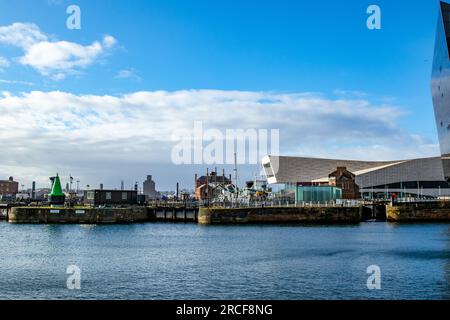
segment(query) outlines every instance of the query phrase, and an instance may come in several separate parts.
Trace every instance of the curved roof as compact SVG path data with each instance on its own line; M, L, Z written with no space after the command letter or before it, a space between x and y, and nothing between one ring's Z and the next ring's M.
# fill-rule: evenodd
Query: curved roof
M291 183L321 181L338 167L346 167L347 170L355 174L361 187L368 184L379 185L404 181L444 181L442 162L440 157L393 161L367 161L347 160L275 156L267 156L262 159L263 170L267 177L269 183Z

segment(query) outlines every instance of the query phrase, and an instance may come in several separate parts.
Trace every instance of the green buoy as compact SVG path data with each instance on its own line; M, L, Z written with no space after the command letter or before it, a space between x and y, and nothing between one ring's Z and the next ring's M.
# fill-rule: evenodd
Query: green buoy
M49 201L50 204L55 205L63 205L65 201L65 195L62 191L62 189L60 179L58 173L55 178L53 180L53 184L51 193L48 195Z

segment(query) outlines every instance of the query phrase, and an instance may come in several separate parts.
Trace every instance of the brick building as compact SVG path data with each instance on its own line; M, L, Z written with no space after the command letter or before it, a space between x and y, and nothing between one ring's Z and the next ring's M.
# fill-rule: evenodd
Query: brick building
M205 176L195 177L195 199L198 200L208 200L206 199L212 200L222 193L222 190L232 183L231 181L231 177L226 177L224 172L219 176L215 170Z
M356 180L356 175L349 171L348 171L346 167L337 167L337 169L329 175L329 185L335 187L342 189L342 199L359 199L360 197L359 191L359 187L356 183L355 178Z
M0 180L0 195L16 195L19 191L19 183L15 181L14 181L13 177L11 177L7 180Z

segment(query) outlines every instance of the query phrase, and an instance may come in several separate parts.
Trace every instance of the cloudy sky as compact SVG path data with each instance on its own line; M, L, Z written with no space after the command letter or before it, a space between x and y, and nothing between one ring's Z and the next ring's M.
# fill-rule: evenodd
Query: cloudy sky
M153 174L159 190L172 189L178 180L185 188L192 188L193 173L205 171L206 166L176 165L171 162L171 151L176 143L172 137L178 129L190 133L196 121L203 121L205 129L280 129L280 154L291 155L373 160L387 160L439 155L429 87L437 13L437 1L416 1L412 8L409 1L377 1L382 10L382 30L371 31L366 28L368 2L359 0L342 2L327 0L314 5L311 1L177 1L76 1L81 10L81 30L70 30L66 27L68 0L2 0L0 4L0 180L12 176L27 186L35 179L40 186L47 186L49 176L59 172L64 181L71 173L82 185L119 187L122 178L129 187L136 181L140 183L147 174ZM258 166L241 166L240 177L242 182L258 171Z

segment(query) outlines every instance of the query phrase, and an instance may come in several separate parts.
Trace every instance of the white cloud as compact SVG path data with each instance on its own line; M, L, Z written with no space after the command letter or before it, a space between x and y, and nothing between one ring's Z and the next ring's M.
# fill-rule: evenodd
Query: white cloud
M13 175L19 179L29 181L35 179L46 183L48 176L57 172L76 175L84 182L95 185L101 182L108 184L119 183L121 178L129 178L133 182L149 173L153 173L167 184L172 184L177 179L190 184L192 168L176 167L170 164L170 153L174 143L171 139L173 131L180 129L191 131L195 121L203 120L205 128L216 128L220 130L241 128L270 129L280 129L281 153L285 155L295 155L350 158L375 160L408 158L438 155L438 146L425 138L410 134L399 128L397 123L404 113L400 108L388 105L374 105L369 100L330 99L314 94L278 94L274 93L208 90L192 90L171 92L160 91L150 92L137 92L119 96L77 95L65 92L47 92L35 91L18 95L7 94L0 98L0 122L9 125L0 129L0 144L3 150L0 176Z
M0 83L8 84L13 85L21 85L30 86L34 86L34 83L25 81L15 80L0 79Z
M105 48L112 48L117 42L117 40L113 37L109 35L105 35L103 39L103 44Z
M345 90L337 89L332 92L337 96L349 98L367 98L368 96L368 94L367 93L363 91L351 90Z
M14 23L8 26L0 26L0 43L8 44L19 47L23 49L26 49L37 43L48 40L47 36L43 33L42 33L37 25L30 23Z
M5 58L1 56L0 57L0 71L3 71L3 69L8 67L10 66L10 62Z
M117 79L127 79L142 80L140 76L136 74L137 73L133 70L123 69L125 70L120 70L115 77Z
M22 64L34 68L44 76L50 77L55 80L61 80L69 75L78 74L81 70L91 65L108 50L112 48L117 42L115 38L109 35L104 36L102 42L96 41L89 45L83 45L67 41L52 41L43 33L42 33L37 25L28 23L15 23L9 26L0 27L0 43L11 45L21 48L25 54L17 60Z

